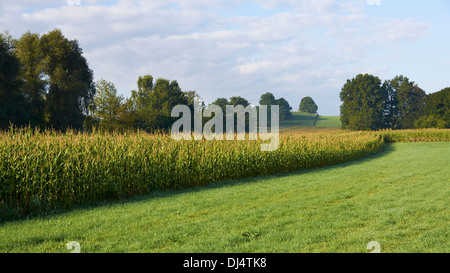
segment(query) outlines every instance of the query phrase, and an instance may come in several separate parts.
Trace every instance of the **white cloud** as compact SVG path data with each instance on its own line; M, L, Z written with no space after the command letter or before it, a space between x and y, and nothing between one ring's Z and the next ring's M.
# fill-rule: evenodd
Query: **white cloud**
M257 104L260 95L265 92L272 92L278 97L285 97L295 109L302 96L314 94L324 114L338 114L339 91L346 79L370 67L376 71L384 71L385 67L376 66L371 53L387 43L391 44L415 41L426 35L430 25L409 19L405 20L380 19L369 16L362 11L360 4L350 3L339 4L332 0L301 1L285 0L254 0L265 9L284 8L284 11L267 16L221 16L221 10L231 11L246 0L222 0L206 3L199 0L167 1L119 1L115 4L92 0L81 1L81 5L69 6L66 1L40 1L40 6L34 1L6 1L0 4L0 24L17 36L27 31L44 33L58 26L68 38L79 40L96 78L104 78L113 82L126 96L130 90L135 88L138 75L151 74L155 77L177 79L183 89L196 90L209 102L219 97L242 96Z
M367 4L370 5L381 5L381 0L367 0Z

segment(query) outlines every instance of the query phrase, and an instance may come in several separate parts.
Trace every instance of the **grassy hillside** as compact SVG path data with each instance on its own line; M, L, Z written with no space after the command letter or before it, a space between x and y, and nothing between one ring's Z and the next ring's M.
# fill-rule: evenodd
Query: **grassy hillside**
M292 112L292 118L288 120L282 121L284 122L280 123L280 127L281 129L285 128L294 127L313 127L314 123L316 119L316 115L302 112Z
M385 152L376 156L351 163L288 175L269 176L216 184L201 188L178 191L158 192L126 202L108 203L101 207L78 210L48 218L6 223L0 227L0 252L69 252L65 245L71 241L80 242L82 252L259 252L368 252L366 248L368 241L378 241L381 245L381 252L450 252L448 221L449 176L448 172L450 143L391 143Z
M342 127L342 122L341 124L340 116L319 116L318 118L315 126L318 127L338 127L338 128Z
M303 112L292 112L293 115L291 119L283 121L280 125L281 130L291 129L295 127L300 127L304 128L306 127L329 128L340 128L342 125L339 116L319 116L318 118L316 114L311 114Z

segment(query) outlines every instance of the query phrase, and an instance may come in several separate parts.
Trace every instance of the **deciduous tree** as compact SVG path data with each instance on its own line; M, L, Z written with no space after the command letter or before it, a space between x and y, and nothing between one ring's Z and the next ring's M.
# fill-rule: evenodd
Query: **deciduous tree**
M302 98L299 108L300 113L301 112L304 112L312 114L316 114L317 113L318 107L315 102L311 97L307 96L307 97Z
M25 125L27 121L26 102L25 97L19 91L22 83L19 78L20 72L20 62L13 52L14 48L11 37L7 34L0 34L0 128L7 128L11 123L17 126Z
M385 103L387 99L387 92L383 87L379 78L375 76L367 74L360 74L351 80L347 80L340 93L340 98L343 103L341 106L341 119L343 127L347 129L358 130L377 130L385 127L384 119L385 109Z

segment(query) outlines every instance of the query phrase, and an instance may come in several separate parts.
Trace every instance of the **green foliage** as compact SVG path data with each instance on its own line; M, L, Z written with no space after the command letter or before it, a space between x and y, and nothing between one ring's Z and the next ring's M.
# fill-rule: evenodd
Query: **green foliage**
M450 128L450 88L446 88L438 92L428 95L426 99L425 107L423 116L416 121L415 124L416 128Z
M29 119L30 125L34 127L37 126L42 127L48 124L45 120L46 106L45 100L47 83L43 72L44 61L43 63L44 55L42 49L40 36L27 31L20 39L15 41L15 54L18 58L21 64L21 70L20 75L23 82L20 91L27 99L27 108L29 112Z
M239 96L234 96L230 98L230 105L237 106L237 105L241 105L245 107L246 107L250 105L249 101L244 98L243 98Z
M407 77L401 76L397 76L388 83L393 90L393 94L395 94L391 103L395 109L391 116L394 120L391 122L398 124L392 127L402 129L411 129L415 128L414 122L419 119L422 114L423 106L425 102L425 98L426 94L418 85L411 81Z
M225 131L227 127L227 111L226 106L229 105L236 106L241 105L245 108L250 105L250 102L246 99L242 97L238 96L234 96L229 99L223 98L219 98L217 99L213 102L210 104L219 106L222 110L223 114L223 130ZM247 112L245 115L245 131L249 133L249 115ZM238 118L237 113L233 113L234 119L233 117L234 127L234 132L237 132L237 123ZM208 118L204 118L204 121L206 122L210 119Z
M48 76L48 91L46 99L50 124L56 129L60 130L64 130L68 128L79 129L83 129L83 121L90 105L92 104L95 93L95 86L93 80L93 72L89 68L86 60L82 55L82 50L76 40L69 40L63 36L60 30L56 29L41 37L41 44L44 56L43 62L44 64L43 72Z
M134 125L135 127L149 132L153 130L168 130L174 121L174 118L171 117L171 109L178 104L189 105L189 99L196 97L196 94L191 92L183 92L176 80L172 81L160 78L156 80L155 85L153 82L153 76L149 75L140 76L137 82L138 90L133 90L131 95L125 106L124 104L122 113L123 121L129 127Z
M439 92L427 96L425 92L414 82L403 76L396 76L394 79L386 81L381 85L381 81L376 77L369 75L358 75L355 79L347 81L342 90L340 100L344 102L341 106L341 120L344 128L355 130L376 130L385 128L396 129L433 128L450 128L449 91L445 89Z
M14 48L10 47L10 51L14 53L19 62L19 72L17 77L21 84L14 86L14 92L20 93L16 99L9 102L4 98L0 98L0 103L10 104L9 108L23 109L19 111L26 121L15 118L15 113L11 113L3 120L10 121L18 126L28 124L34 127L51 127L63 131L68 128L83 129L84 120L92 107L95 88L93 81L93 73L89 68L86 60L82 55L82 50L76 40L67 40L58 28L42 36L28 32L22 35L20 39L14 41ZM11 68L11 72L16 70Z
M282 122L285 120L292 118L292 114L291 112L292 108L289 104L284 98L276 99L275 100L275 96L272 93L268 92L260 96L261 97L259 103L259 105L266 105L268 110L268 122L270 125L271 117L271 106L274 105L279 105L279 114L280 122Z
M299 112L304 112L312 114L316 114L318 109L318 107L312 98L308 96L309 97L304 97L301 101L299 108Z
M385 103L387 99L386 91L381 84L381 80L377 77L367 74L364 75L360 74L351 80L347 80L346 84L344 85L340 94L340 98L343 103L341 106L341 119L343 128L354 130L377 130L385 127L384 121Z
M280 121L288 120L288 119L292 118L292 114L291 112L292 108L289 104L284 98L280 98L275 101L275 105L279 105L281 107L279 108L280 114Z
M272 93L268 92L262 95L261 96L259 103L259 105L267 105L270 110L270 108L271 105L275 105L276 103L275 97Z
M170 82L169 80L163 79L158 79L149 97L149 106L146 110L146 114L148 114L146 122L146 126L149 128L162 129L169 129L173 123L177 119L171 118L171 111L173 107L179 104L186 105L188 104L187 100L184 94L181 90L177 82L175 81Z
M101 78L96 84L96 88L97 92L94 98L94 102L96 107L94 117L98 119L100 128L104 130L112 131L118 128L119 119L119 115L122 105L124 98L118 94L114 84Z
M20 94L19 89L23 84L19 77L20 73L20 62L14 53L14 46L11 37L7 34L0 34L0 128L7 128L12 123L20 125L25 125L28 118L26 109L27 107L25 97Z

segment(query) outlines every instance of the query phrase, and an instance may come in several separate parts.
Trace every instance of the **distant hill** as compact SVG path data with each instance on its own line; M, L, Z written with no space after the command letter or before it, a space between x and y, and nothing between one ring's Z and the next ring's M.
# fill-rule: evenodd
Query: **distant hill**
M286 120L280 123L280 128L299 127L313 127L317 116L316 114L311 114L303 112L292 112L292 118L288 120Z
M319 116L318 118L315 126L318 127L342 127L342 122L341 124L340 116Z
M292 112L292 118L284 121L280 123L280 129L283 129L295 127L311 127L328 128L328 127L332 128L341 127L342 125L339 116L318 116L315 114L311 114L303 112Z

